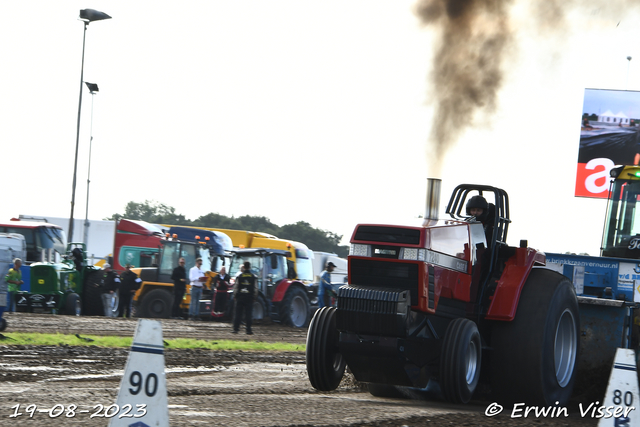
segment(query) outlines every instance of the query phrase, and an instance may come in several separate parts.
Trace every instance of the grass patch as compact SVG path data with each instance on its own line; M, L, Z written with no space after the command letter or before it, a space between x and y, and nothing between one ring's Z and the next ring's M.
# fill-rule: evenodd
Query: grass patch
M1 345L29 345L90 346L124 348L131 346L133 338L128 337L85 335L81 335L26 333L21 333L17 332L4 334L5 339L0 341ZM182 338L164 340L165 348L186 349L194 349L258 351L266 351L281 352L285 351L304 352L307 346L301 344L279 343L273 343L249 340L245 341L221 340L201 340Z

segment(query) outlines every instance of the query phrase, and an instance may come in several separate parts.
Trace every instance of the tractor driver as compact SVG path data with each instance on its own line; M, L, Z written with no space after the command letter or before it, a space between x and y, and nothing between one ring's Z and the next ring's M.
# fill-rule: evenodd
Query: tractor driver
M485 198L482 196L477 195L470 198L466 206L466 211L467 215L471 217L475 217L476 220L484 223L486 219L488 212L488 204Z
M477 195L469 199L466 205L466 212L470 219L474 219L482 223L485 233L486 240L489 246L493 239L493 215L490 211L490 207L486 199L483 196Z

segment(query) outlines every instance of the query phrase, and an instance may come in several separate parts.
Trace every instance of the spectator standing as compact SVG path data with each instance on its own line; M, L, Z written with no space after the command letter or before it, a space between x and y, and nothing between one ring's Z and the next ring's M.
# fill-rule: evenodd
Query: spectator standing
M110 264L105 263L103 267L103 273L101 285L102 287L102 299L105 317L114 317L113 302L120 285L120 277L112 269Z
M200 320L199 313L199 302L202 296L203 288L206 277L205 272L201 269L202 263L202 258L196 258L196 265L190 269L189 277L191 288L190 290L191 298L189 309L189 320Z
M252 313L253 303L258 291L256 284L257 280L256 276L251 271L251 264L247 260L243 265L242 272L236 278L234 286L235 312L233 328L233 333L238 333L243 313L245 314L246 333L249 335L253 334L251 327L252 325Z
M331 273L336 267L334 263L328 262L325 269L320 276L320 282L318 292L318 308L321 308L325 306L332 306L331 302L331 298L336 296L331 284Z
M118 318L123 316L127 318L131 317L131 312L132 300L135 293L140 287L142 281L135 272L131 271L132 265L127 263L125 266L125 270L120 278L121 282L119 291Z
M223 312L225 308L227 300L229 287L230 287L230 276L226 273L226 269L223 265L220 270L218 275L215 279L215 287L216 289L214 305L214 314L219 314Z
M15 258L13 262L14 266L10 269L5 277L5 281L8 285L7 304L7 311L12 312L16 312L15 298L15 294L20 288L23 283L20 267L21 269L22 261L20 258Z
M174 297L172 311L172 318L177 319L182 319L180 310L180 306L184 296L186 289L187 278L185 264L186 263L185 258L179 258L179 265L175 267L172 273L171 278L174 284Z

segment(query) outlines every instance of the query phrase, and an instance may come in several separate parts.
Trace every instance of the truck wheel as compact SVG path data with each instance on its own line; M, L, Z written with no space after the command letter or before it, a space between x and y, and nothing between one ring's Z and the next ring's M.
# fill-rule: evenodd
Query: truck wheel
M83 288L82 299L82 313L86 315L94 316L98 315L103 316L104 312L101 294L101 277L100 279L101 272L98 270L88 272Z
M172 294L163 289L153 289L144 296L139 308L141 316L147 318L170 318L173 300Z
M263 320L267 315L267 308L266 310L267 305L264 297L260 293L253 303L252 316L253 320Z
M336 309L332 307L324 307L315 313L310 325L307 337L306 346L306 363L308 375L312 386L316 389L322 391L328 391L335 390L341 382L345 369L346 363L338 349L338 332L336 328L335 313Z
M492 337L492 392L496 400L507 403L524 402L528 405L538 405L545 406L556 405L565 406L571 395L575 380L576 365L579 349L579 315L577 299L573 285L565 276L547 269L533 269L530 274L523 288L514 320L510 322L495 322Z
M307 296L303 290L296 286L292 286L286 293L281 305L280 313L280 317L283 323L292 326L301 328L305 327L309 324L310 312L310 303Z
M70 293L66 298L64 309L64 314L69 315L73 315L78 316L82 314L82 310L81 301L79 295L75 293Z
M480 373L482 348L480 335L476 324L467 318L457 318L448 325L443 342L440 364L440 386L445 399L452 403L467 403L471 398L478 384Z
M0 318L0 331L4 331L5 330L7 326L7 322L4 318Z

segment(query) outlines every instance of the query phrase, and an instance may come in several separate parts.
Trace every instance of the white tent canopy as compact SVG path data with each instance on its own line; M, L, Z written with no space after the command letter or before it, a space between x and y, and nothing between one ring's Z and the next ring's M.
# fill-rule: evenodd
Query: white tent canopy
M615 124L622 124L629 125L630 121L629 117L622 112L621 111L616 114L612 114L611 110L607 110L606 112L598 116L598 120L599 122Z

